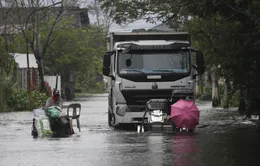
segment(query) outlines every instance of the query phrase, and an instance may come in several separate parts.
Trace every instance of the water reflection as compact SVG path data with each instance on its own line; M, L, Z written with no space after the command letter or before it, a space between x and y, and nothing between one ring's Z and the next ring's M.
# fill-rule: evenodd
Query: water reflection
M172 161L174 166L193 166L196 160L196 156L199 152L199 144L197 135L194 133L176 133L176 136L172 137L171 146L171 150L173 157L173 161Z
M108 146L106 152L107 150L107 156L110 156L110 161L106 164L109 165L117 166L125 165L123 166L132 165L148 165L145 163L149 160L149 156L147 155L148 147L149 149L147 142L148 142L147 137L148 139L147 135L143 134L142 135L134 132L121 132L113 131L114 133L109 135L107 138L107 142L106 143Z
M164 164L165 156L165 151L167 148L164 143L165 137L164 137L161 135L156 134L152 134L149 136L148 137L147 143L148 147L148 154L150 154L147 162L148 162L147 165L156 166L162 166Z
M161 133L144 133L140 134L128 132L129 133L123 133L119 132L116 134L111 134L108 138L107 142L109 155L113 156L110 161L112 165L134 165L157 166L167 166L171 165L176 166L193 166L197 161L198 154L200 150L199 146L198 135L195 133L173 133L169 134Z

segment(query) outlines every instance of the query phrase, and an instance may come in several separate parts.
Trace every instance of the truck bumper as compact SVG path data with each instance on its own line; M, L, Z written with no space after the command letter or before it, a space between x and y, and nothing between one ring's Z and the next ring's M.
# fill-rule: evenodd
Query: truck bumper
M142 123L142 119L144 114L144 112L126 112L124 116L115 115L116 121L115 125L124 124L140 124ZM147 123L148 122L148 118L149 114L147 113L144 120L144 123Z

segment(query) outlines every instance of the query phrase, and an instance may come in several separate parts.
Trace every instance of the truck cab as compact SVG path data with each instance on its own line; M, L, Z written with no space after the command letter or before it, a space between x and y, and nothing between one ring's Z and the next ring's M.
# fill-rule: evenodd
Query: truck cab
M108 126L118 126L121 124L140 124L145 117L147 124L148 122L148 115L143 117L145 111L147 107L147 102L152 99L166 100L170 99L163 113L170 116L170 105L181 99L185 99L194 100L194 80L196 76L203 73L205 69L204 64L204 60L202 52L193 49L191 43L191 39L189 34L185 32L178 33L174 32L159 32L161 33L143 32L139 33L132 32L128 33L109 33L108 49L103 58L103 75L107 78L108 106Z

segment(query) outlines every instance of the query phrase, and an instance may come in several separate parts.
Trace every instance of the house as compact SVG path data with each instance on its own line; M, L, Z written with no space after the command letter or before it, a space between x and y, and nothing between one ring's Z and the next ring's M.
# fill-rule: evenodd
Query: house
M19 28L24 27L25 27L27 20L28 19L28 26L29 25L31 25L33 16L31 13L39 9L35 7L1 7L0 10L0 33L1 35L5 34L15 34L19 33ZM90 23L88 12L88 8L70 7L66 7L65 11L63 15L63 18L68 17L72 18L73 23L72 24L73 27L80 27L89 25ZM38 16L41 21L45 20L46 21L50 20L51 15L55 16L61 9L61 7L53 7L46 9ZM28 17L30 16L30 20Z
M28 55L29 59L29 72L31 73L28 73L27 58L27 54L13 53L12 52L12 57L13 56L16 63L17 63L17 67L14 78L15 77L19 88L21 89L25 89L25 91L28 87L28 83L29 79L28 74L30 74L31 82L32 87L38 88L40 84L39 83L38 64L37 66L36 60L33 53Z
M34 54L30 54L28 55L29 63L29 73L28 71L27 58L27 54L13 53L12 52L12 56L13 56L15 61L17 64L17 66L15 74L16 81L18 85L19 88L22 89L27 90L28 88L28 84L29 78L28 74L30 74L31 85L32 89L39 89L40 85L40 82L38 69L38 65L36 60ZM51 89L52 90L55 88L56 84L56 76L49 76L45 75L44 78L45 82L47 82ZM61 76L58 76L58 83L57 88L60 92L61 90Z
M11 7L13 8L7 7L1 7L0 10L0 25L5 25L6 22L5 19L10 23L15 25L20 24L24 24L27 20L29 15L30 15L31 18L34 16L30 13L32 13L40 9L36 7ZM73 7L66 7L63 17L70 16L72 16L74 21L75 21L75 25L80 26L84 26L89 25L90 22L87 8ZM39 19L42 20L48 20L50 15L52 14L56 14L63 8L59 7L51 7L43 10L45 11L43 12L39 15ZM29 22L33 19L30 19L28 20Z

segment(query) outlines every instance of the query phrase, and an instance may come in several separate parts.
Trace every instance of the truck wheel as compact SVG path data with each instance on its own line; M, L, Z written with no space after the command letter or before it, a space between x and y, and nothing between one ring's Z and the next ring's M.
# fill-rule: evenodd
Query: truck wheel
M115 122L115 117L108 109L108 124L110 127L114 126Z
M112 117L110 111L108 109L108 124L111 128L112 124L111 126L111 121Z

